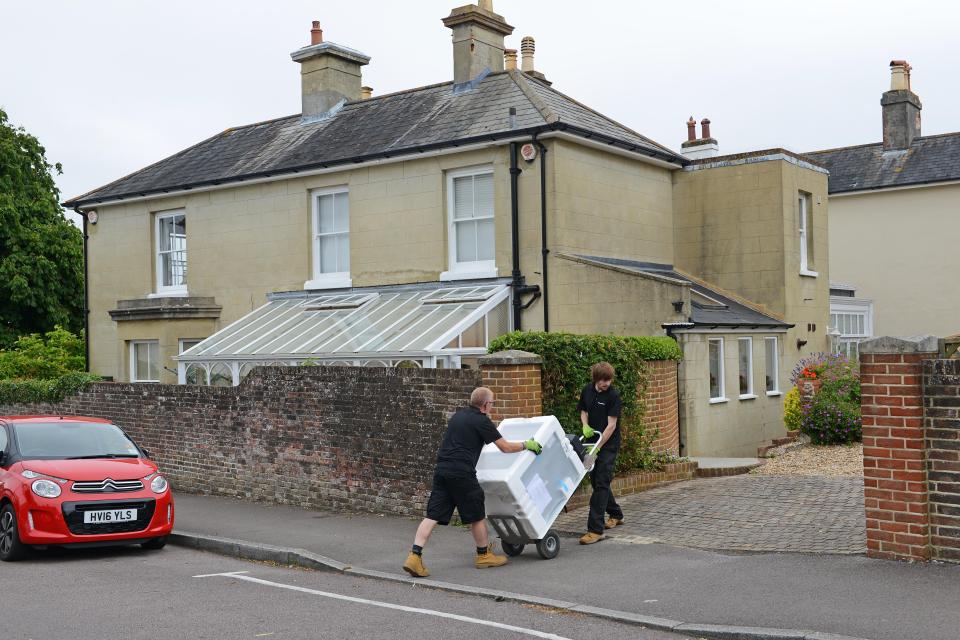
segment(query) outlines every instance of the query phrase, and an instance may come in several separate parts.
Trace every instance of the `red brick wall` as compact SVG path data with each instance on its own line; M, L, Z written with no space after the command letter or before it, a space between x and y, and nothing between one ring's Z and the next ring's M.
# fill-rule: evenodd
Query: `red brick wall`
M679 427L677 373L678 363L674 361L649 361L648 366L648 386L646 394L646 412L645 421L650 434L657 430L659 434L652 444L654 451L679 455Z
M482 365L481 372L483 384L494 392L495 404L490 416L493 421L498 422L506 418L535 416L542 415L541 364L512 364Z
M864 484L868 556L879 558L925 560L931 556L928 508L927 475L925 468L921 363L923 359L933 357L930 353L861 353L860 366L861 375L864 459Z

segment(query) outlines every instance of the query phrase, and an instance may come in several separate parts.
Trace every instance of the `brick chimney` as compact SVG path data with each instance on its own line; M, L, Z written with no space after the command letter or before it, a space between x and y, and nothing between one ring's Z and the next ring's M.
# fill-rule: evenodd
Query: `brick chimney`
M291 53L291 59L301 65L302 97L302 120L313 121L332 116L343 102L360 100L362 96L362 80L361 67L369 63L370 57L358 51L330 42L323 41L323 34L318 21L314 21L311 31L311 44Z
M891 74L891 83L890 90L884 93L881 97L883 129L883 151L905 150L910 147L914 139L921 135L921 113L922 106L919 98L911 89L910 77L911 67L905 60L895 60L890 62Z
M711 121L707 118L701 119L702 135L699 139L696 135L696 122L692 116L686 123L687 129L687 140L681 144L681 155L688 159L693 160L712 157L719 155L718 141L711 136L710 127Z
M454 74L454 85L470 82L485 72L504 71L505 37L513 32L514 28L505 22L503 17L493 12L493 0L480 0L478 5L466 5L453 9L450 15L443 20L443 24L452 30Z

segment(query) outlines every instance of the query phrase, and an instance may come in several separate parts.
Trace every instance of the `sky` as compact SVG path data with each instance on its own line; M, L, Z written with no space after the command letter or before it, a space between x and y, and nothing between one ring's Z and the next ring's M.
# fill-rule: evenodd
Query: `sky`
M299 68L289 54L309 42L310 22L319 19L326 40L360 50L373 58L362 79L377 95L453 79L450 32L440 21L462 2L454 0L353 0L346 2L291 0L0 0L0 104L11 120L39 138L51 163L62 162L64 173L56 178L63 199L85 193L227 129L300 112ZM506 46L518 49L522 36L536 37L536 66L559 90L676 151L686 138L686 119L708 117L723 154L778 147L799 152L874 142L881 140L880 94L889 88L889 61L904 58L913 66L912 85L923 104L923 135L960 131L960 37L960 3L948 1L756 0L649 2L641 0L494 0L494 9L516 28Z

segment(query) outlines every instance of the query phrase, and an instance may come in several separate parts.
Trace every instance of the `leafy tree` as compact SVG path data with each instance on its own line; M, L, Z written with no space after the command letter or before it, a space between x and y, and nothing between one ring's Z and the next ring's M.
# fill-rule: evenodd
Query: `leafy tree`
M49 332L59 325L77 334L82 327L83 282L82 233L65 216L59 202L59 193L50 170L62 173L61 164L48 164L43 146L22 128L9 124L7 113L0 108L0 348L11 346L20 335Z
M68 373L83 371L85 362L84 355L85 347L82 335L78 337L58 326L52 331L43 336L35 334L19 337L12 350L0 350L0 380L21 379L37 379L48 380L58 378Z

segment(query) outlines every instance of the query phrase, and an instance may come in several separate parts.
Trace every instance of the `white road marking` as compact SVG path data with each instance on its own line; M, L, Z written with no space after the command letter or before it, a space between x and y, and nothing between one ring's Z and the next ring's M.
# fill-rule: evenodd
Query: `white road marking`
M217 573L198 575L192 577L197 578L216 577L221 576L228 576L226 577L249 573L249 571L238 571L236 572Z
M655 603L659 601L656 599L651 599L649 600L644 600L643 603Z
M226 577L258 584L345 601L412 613L416 613L454 620L516 632L522 634L550 640L571 640L562 636L521 627L475 618L433 610L406 606L327 592L265 580L241 574L249 573L245 571L194 576L195 578L218 577Z

